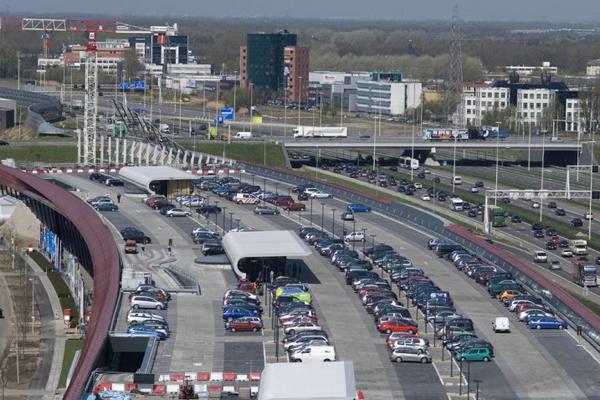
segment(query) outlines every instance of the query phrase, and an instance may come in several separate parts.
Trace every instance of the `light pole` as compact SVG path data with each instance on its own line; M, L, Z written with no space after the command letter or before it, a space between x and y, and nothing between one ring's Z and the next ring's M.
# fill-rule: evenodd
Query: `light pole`
M302 77L300 76L298 76L298 83L297 87L298 93L298 127L302 126L301 125L301 93Z
M544 181L545 151L545 129L542 133L542 161L541 170L540 191L540 197L539 220L541 224L543 217L543 199L542 192L544 189Z
M355 228L356 222L357 221L353 220L353 224L352 239L352 249L354 252L355 248L355 241L354 239L356 230Z
M363 257L365 257L366 245L366 234L367 228L362 228L363 236Z
M239 231L240 227L240 219L238 218L235 219L236 223L236 231Z
M226 217L227 213L226 212L227 208L225 205L222 209L223 215L222 229L225 234L226 231Z
M217 213L218 206L220 202L221 201L215 200L215 207L216 205L217 209L215 209L215 226L217 229L218 231L218 211Z
M253 126L253 83L251 82L249 83L250 89L250 132L252 136Z
M497 122L498 126L498 130L496 133L496 156L495 177L495 189L497 192L498 188L499 165L499 138L500 134L499 130L500 128L499 122ZM495 196L494 199L494 206L497 206L497 196Z
M313 198L311 195L310 200L310 225L312 228L313 224L312 218L313 214Z
M456 166L456 152L457 140L457 136L456 134L454 138L453 155L453 164L452 189L453 195L455 192L455 186ZM412 172L412 168L411 166L411 170ZM412 159L411 162L412 164Z
M35 316L35 300L34 302L35 296L35 291L34 293L35 287L34 280L33 278L29 278L32 287L31 298L32 305L31 306L31 331L32 335L34 334Z
M235 75L234 79L234 83L233 102L233 119L235 122L236 116L236 111L237 113L236 104L236 93L238 77L238 71L234 71L234 75Z
M476 385L476 400L479 400L479 386L481 382L482 384L482 380L478 379L474 379L474 381Z
M335 215L336 209L334 208L331 209L332 215L332 238L335 238Z
M325 231L324 230L324 211L325 203L323 202L321 202L322 210L321 217L322 215L321 222L321 232Z
M231 231L233 228L233 217L234 213L233 212L229 212L230 217L230 221L228 222L230 222L229 226L230 226L229 230Z

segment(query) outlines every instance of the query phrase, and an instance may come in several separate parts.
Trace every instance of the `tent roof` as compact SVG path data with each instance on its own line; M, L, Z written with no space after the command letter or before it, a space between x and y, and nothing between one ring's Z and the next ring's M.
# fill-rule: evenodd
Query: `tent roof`
M175 168L167 166L144 166L142 167L122 167L119 172L120 177L130 182L135 183L147 188L151 181L162 180L190 180L195 179L195 176L191 174Z
M352 361L345 361L341 362L315 363L285 363L267 364L262 373L258 396L258 400L351 400L356 399L356 391L354 371Z
M223 247L234 269L237 269L238 261L244 258L279 257L305 257L311 254L310 250L294 232L286 230L280 230L276 231L264 231L230 232L223 237Z

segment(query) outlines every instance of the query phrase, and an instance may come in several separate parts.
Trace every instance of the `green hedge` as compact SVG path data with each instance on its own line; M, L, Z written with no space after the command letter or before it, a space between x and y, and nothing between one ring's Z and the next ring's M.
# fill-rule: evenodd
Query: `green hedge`
M45 257L45 256L37 251L33 251L30 256L46 273L53 286L61 305L61 310L70 309L71 311L71 320L70 327L76 327L79 321L79 314L74 300L68 287L61 274L52 270L52 264Z
M74 360L75 353L83 348L84 343L84 339L68 339L65 343L65 348L62 366L60 375L59 379L58 388L65 388L68 375L69 371Z

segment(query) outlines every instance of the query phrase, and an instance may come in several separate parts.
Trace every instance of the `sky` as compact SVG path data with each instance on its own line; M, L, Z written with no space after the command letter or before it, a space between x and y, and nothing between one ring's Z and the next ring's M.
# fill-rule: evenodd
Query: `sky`
M27 13L87 13L113 15L118 19L119 15L132 15L166 17L186 16L233 17L282 17L313 18L354 18L408 20L437 20L450 18L453 5L458 2L462 20L582 22L597 22L600 18L600 0L229 0L225 1L187 0L104 0L100 1L82 0L21 0L17 2L4 0L4 6L0 14L7 12L23 16Z

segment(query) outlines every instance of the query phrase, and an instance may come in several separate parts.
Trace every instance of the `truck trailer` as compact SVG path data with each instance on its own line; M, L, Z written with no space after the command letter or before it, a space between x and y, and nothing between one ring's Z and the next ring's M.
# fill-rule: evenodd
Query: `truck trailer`
M597 269L595 265L583 264L574 264L573 268L572 281L581 286L590 287L594 287L598 286L597 273Z
M469 140L469 133L467 129L456 129L434 128L426 129L423 136L425 140L437 141L448 140L448 141L453 140Z
M345 138L348 136L347 131L347 127L321 127L303 126L299 126L294 129L294 138Z

